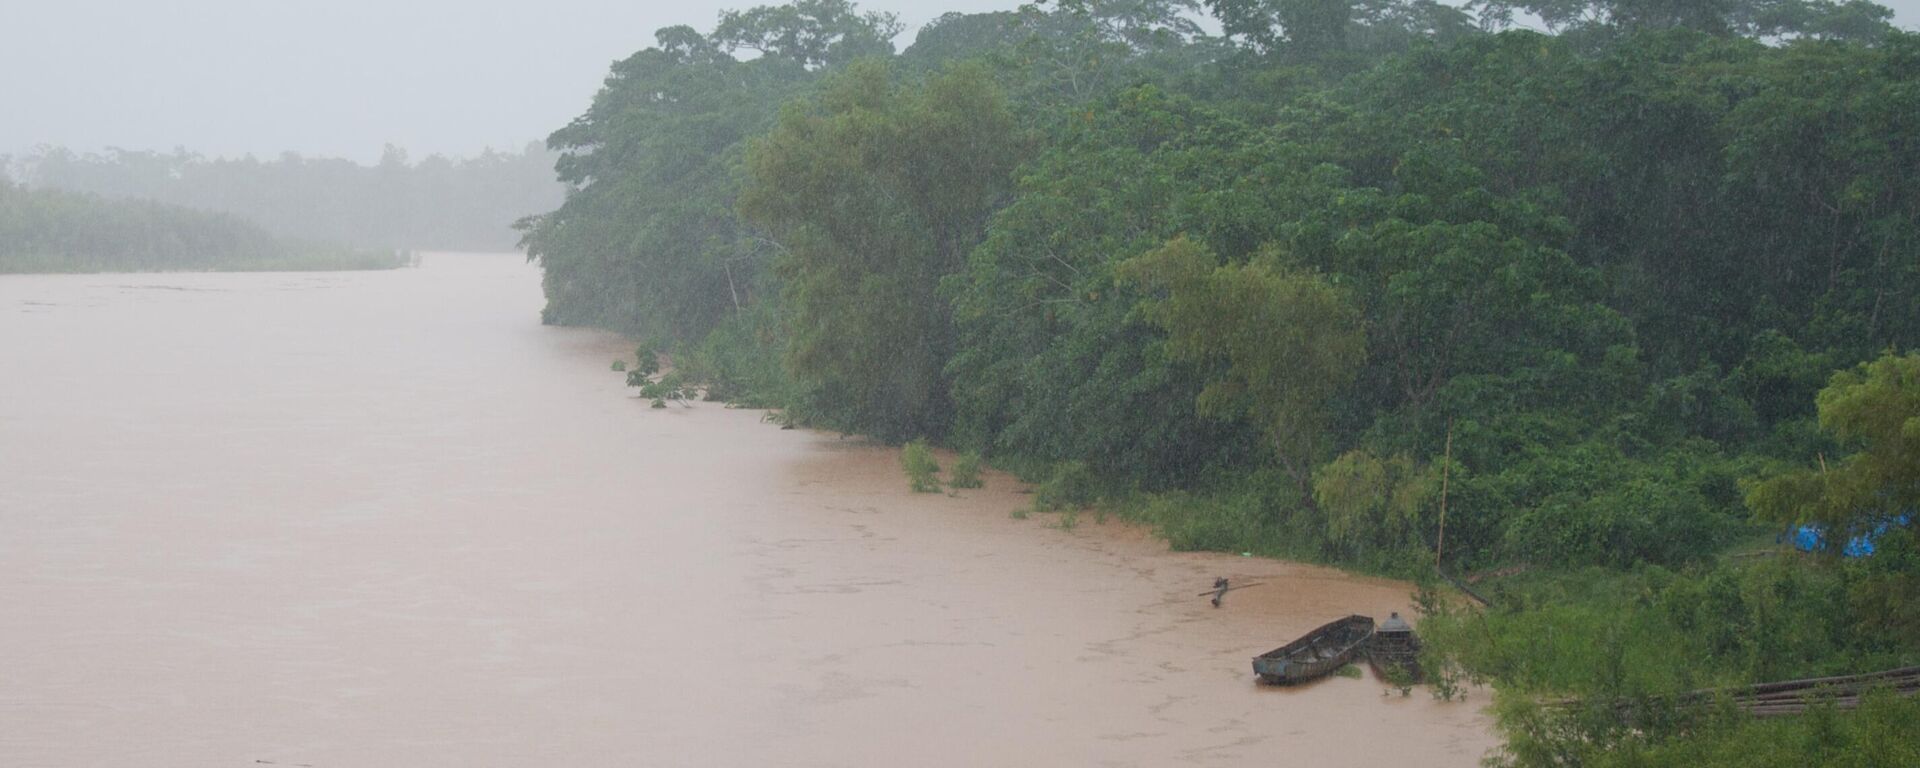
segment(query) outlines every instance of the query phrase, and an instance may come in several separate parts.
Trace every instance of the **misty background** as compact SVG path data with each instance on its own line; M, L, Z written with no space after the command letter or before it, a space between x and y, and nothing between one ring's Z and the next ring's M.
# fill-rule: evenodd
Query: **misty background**
M390 143L418 158L434 155L471 156L485 149L514 150L545 137L580 113L600 86L610 63L652 44L654 30L679 23L706 29L720 11L761 4L736 0L688 0L671 3L606 0L491 1L421 0L399 3L364 0L186 0L175 2L5 0L8 44L0 46L0 98L7 118L0 120L0 154L20 154L44 143L92 153L110 147L164 151L182 147L206 155L274 157L285 151L375 163ZM897 13L904 26L902 49L923 25L941 13L1013 10L1020 0L952 0L935 6L903 0L873 0L861 8ZM1920 21L1920 0L1883 0L1905 29Z
M706 29L722 11L757 5L736 0L640 3L611 0L556 0L544 3L423 0L401 4L363 0L256 2L244 0L8 2L4 15L13 34L0 51L0 174L22 185L234 214L278 236L359 248L505 251L517 247L516 219L556 208L565 196L543 140L578 116L601 87L610 64L654 43L653 31L676 24ZM957 0L935 7L898 0L874 0L860 9L896 13L903 29L895 44L902 51L939 14L1012 10L1020 0ZM1910 29L1920 16L1920 0L1888 0L1897 24ZM85 220L82 201L41 199L35 206L64 210ZM227 237L260 242L257 233Z
M4 1L8 43L0 48L0 89L7 117L0 121L0 153L17 155L45 143L89 153L111 147L166 151L179 147L210 155L274 157L285 151L375 163L389 143L414 155L470 156L485 149L516 150L566 124L589 103L612 63L654 43L654 30L675 24L709 27L721 10L750 8L759 2L704 0L668 3L609 0L376 2L372 0L186 0L182 2ZM937 7L897 0L861 3L862 9L896 12L906 27L903 43L939 13L1013 9L1018 0L956 0Z

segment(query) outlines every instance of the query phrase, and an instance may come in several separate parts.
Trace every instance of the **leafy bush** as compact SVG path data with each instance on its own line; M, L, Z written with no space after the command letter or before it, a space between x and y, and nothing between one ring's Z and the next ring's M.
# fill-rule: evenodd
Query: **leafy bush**
M628 372L627 386L640 388L640 397L652 400L651 408L664 408L669 400L680 402L684 407L695 393L694 389L685 382L681 374L677 371L668 373L656 379L649 378L636 369Z
M776 301L759 302L724 321L675 361L682 365L690 380L699 381L707 388L709 397L744 407L783 409L792 424L810 424L816 421L798 387L781 363L787 351Z
M960 455L950 472L949 485L954 488L981 488L984 484L981 476L982 462L981 456L976 452L967 452Z
M637 363L633 371L643 377L649 377L659 372L661 368L658 355L650 348L644 346L637 349L635 354Z
M1092 504L1098 497L1094 476L1084 461L1069 461L1056 464L1050 476L1035 491L1035 507L1041 511L1054 511L1080 508Z
M1578 753L1585 763L1599 768L1653 766L1696 768L1799 768L1803 766L1920 766L1920 715L1920 700L1883 691L1868 693L1857 710L1843 711L1830 706L1816 706L1803 716L1781 719L1757 719L1734 712L1711 718L1687 734L1649 743L1633 740L1608 752Z
M937 493L942 489L937 474L940 468L928 445L922 439L906 443L901 452L901 464L910 481L910 488L917 493Z

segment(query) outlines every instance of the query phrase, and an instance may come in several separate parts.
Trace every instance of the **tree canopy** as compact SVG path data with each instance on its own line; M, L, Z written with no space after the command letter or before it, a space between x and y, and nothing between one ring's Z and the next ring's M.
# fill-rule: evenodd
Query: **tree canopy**
M730 12L709 34L676 27L619 65L585 114L553 135L567 203L526 223L530 251L546 269L549 321L600 325L665 340L689 376L794 420L898 441L930 437L1027 472L1049 506L1097 501L1154 525L1176 545L1328 560L1386 572L1528 571L1575 592L1596 571L1621 594L1529 592L1494 623L1517 642L1452 662L1516 687L1625 695L1640 673L1677 687L1689 671L1660 663L1657 648L1687 645L1719 683L1917 657L1908 602L1920 563L1902 528L1870 562L1728 567L1721 555L1807 521L1860 532L1912 502L1886 486L1911 457L1884 447L1903 395L1819 395L1833 370L1850 371L1825 391L1897 392L1895 369L1920 345L1920 142L1920 37L1890 28L1886 8L1856 0L1485 0L1465 7L1420 0L1059 0L996 13L942 15L893 56L892 19L829 2ZM1537 641L1555 621L1605 629L1602 607L1631 621L1597 657ZM1594 746L1672 734L1611 724L1612 731L1540 730ZM1767 467L1818 465L1826 474L1767 474ZM1573 673L1603 662L1620 675Z

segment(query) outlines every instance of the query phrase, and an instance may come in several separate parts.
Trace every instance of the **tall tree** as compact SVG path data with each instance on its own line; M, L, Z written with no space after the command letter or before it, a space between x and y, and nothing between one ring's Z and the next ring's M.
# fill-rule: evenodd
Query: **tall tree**
M1365 356L1365 337L1360 315L1340 290L1316 273L1286 268L1266 254L1245 265L1221 265L1208 248L1179 237L1157 251L1135 258L1120 268L1122 277L1165 295L1143 303L1142 310L1149 319L1167 330L1171 355L1191 360L1218 359L1226 364L1219 377L1209 382L1197 401L1202 412L1216 417L1244 418L1263 429L1281 466L1299 486L1303 506L1313 507L1312 472L1331 443L1331 402L1353 379Z
M768 130L781 106L832 68L858 56L889 53L897 23L890 15L859 12L852 4L835 0L811 0L724 14L711 36L681 25L656 32L656 45L617 63L587 111L550 137L548 146L563 153L556 170L572 190L559 210L523 221L529 254L545 266L549 322L600 325L692 343L766 296L776 244L738 218L736 206L747 139ZM732 51L756 50L761 56L742 62Z
M745 11L723 11L711 37L713 42L726 51L748 50L763 56L785 60L810 70L842 65L863 57L892 55L892 40L903 30L895 14L883 12L861 12L849 0L795 0L785 5L756 7Z
M1819 466L1786 472L1753 485L1748 494L1748 505L1764 520L1777 525L1818 524L1837 542L1872 533L1896 520L1920 513L1920 353L1888 354L1854 369L1836 373L1817 399L1820 427L1851 453L1843 457L1822 458Z
M1357 47L1379 51L1399 50L1416 38L1448 39L1471 31L1471 18L1457 7L1432 0L1204 0L1227 36L1263 52L1285 51L1304 58L1315 58Z
M1820 526L1829 543L1828 557L1835 556L1857 537L1874 537L1878 550L1864 563L1850 569L1849 598L1865 629L1881 636L1911 640L1920 629L1920 539L1914 532L1920 521L1920 353L1897 355L1890 351L1872 362L1836 374L1817 397L1820 427L1851 453L1754 482L1747 491L1747 503L1761 519L1778 526L1812 524Z
M953 348L951 317L936 292L942 278L959 270L966 252L978 242L989 214L1001 204L1022 144L1004 98L977 66L946 71L910 88L898 82L887 63L869 60L855 64L806 101L788 107L771 133L755 142L747 157L749 180L739 202L742 213L787 246L781 267L794 335L789 362L794 374L813 387L816 411L840 425L896 439L943 434L951 415L948 383L942 371Z
M1869 0L1476 0L1470 4L1486 27L1512 26L1516 12L1532 15L1555 32L1642 31L1685 29L1717 35L1739 35L1753 37L1808 37L1872 41L1891 31L1892 11Z

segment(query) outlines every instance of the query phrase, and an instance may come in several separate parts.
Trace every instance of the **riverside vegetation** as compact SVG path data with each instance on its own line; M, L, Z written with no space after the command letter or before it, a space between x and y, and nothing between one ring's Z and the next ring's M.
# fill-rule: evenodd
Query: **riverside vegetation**
M1890 28L1888 10L1861 0L1480 0L1463 9L1424 0L1088 0L939 18L896 54L897 20L835 0L725 12L709 32L674 26L614 68L586 112L550 137L567 201L518 225L545 271L546 319L665 339L682 374L713 397L781 409L787 420L881 438L946 443L1038 482L1036 507L1071 515L1088 506L1155 525L1176 548L1245 551L1424 579L1431 571L1505 573L1476 587L1494 598L1485 611L1424 594L1435 692L1452 696L1463 678L1492 682L1509 746L1495 760L1517 765L1914 764L1914 702L1874 696L1860 709L1757 722L1724 711L1663 711L1661 694L1686 689L1891 666L1920 659L1920 552L1902 519L1920 500L1920 182L1920 36ZM1805 522L1822 525L1831 543L1880 530L1872 558L1785 552L1778 535Z
M513 218L558 204L561 187L552 177L553 156L536 144L515 152L487 150L470 157L451 158L436 154L415 159L399 146L387 145L376 165L363 165L348 159L307 156L288 152L271 159L208 157L178 149L169 153L113 149L98 155L45 146L6 162L12 176L35 188L89 193L110 199L136 199L232 214L280 235L305 241L339 243L355 247L439 251L508 251L514 247Z
M410 255L389 249L361 249L295 240L276 236L255 225L230 214L202 211L149 201L108 199L89 194L43 189L24 189L0 176L0 273L210 270L231 271L288 271L389 269L408 265Z

